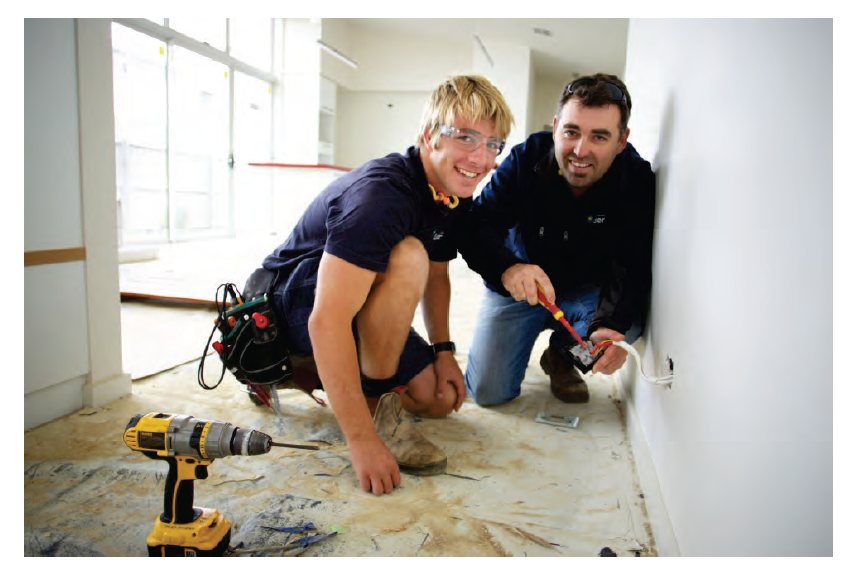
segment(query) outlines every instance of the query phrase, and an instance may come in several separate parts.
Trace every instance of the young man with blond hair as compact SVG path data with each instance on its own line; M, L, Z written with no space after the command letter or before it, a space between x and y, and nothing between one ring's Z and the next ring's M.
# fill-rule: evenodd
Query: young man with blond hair
M476 186L493 168L514 120L502 95L486 78L471 75L449 77L433 91L427 103L416 143L403 154L395 153L366 163L331 183L309 206L286 241L264 260L263 267L280 272L273 299L293 356L312 356L321 382L349 446L352 463L362 489L378 495L391 492L401 481L399 469L421 475L444 473L446 455L402 420L402 409L426 417L443 417L460 408L465 396L464 378L454 356L449 330L450 283L447 263L457 255L455 225L470 205ZM413 317L421 302L428 342L411 328Z

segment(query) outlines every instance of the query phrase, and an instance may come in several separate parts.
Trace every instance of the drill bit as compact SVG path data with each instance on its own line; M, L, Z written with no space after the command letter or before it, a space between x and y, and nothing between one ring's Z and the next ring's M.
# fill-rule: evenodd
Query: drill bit
M283 443L279 443L271 441L270 446L294 448L298 449L313 450L319 450L319 447L315 445L304 445Z

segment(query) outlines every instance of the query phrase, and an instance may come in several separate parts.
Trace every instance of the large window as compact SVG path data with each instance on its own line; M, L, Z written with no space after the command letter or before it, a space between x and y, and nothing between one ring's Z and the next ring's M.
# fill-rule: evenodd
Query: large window
M113 26L114 88L118 209L122 244L176 241L234 234L246 221L241 219L249 207L267 218L271 195L270 180L259 172L254 176L247 163L270 161L272 152L272 99L275 77L271 74L274 36L273 19L181 19L171 20L117 19Z
M125 241L165 240L168 236L167 125L166 62L165 43L123 27L113 25L114 106L116 143L117 192L119 213L119 226Z

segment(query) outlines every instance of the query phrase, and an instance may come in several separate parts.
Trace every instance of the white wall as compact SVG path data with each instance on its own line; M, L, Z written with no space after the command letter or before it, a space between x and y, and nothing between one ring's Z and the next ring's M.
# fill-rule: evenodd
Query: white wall
M355 47L348 19L336 19L324 18L321 22L321 40L351 59L355 59ZM321 52L321 69L324 75L339 85L350 86L358 71L338 58L326 52Z
M83 243L79 156L77 82L74 21L69 19L48 19L36 21L26 18L25 23L25 199L25 216L34 216L48 206L53 212L43 214L24 234L25 250L80 247Z
M533 70L530 48L485 37L482 41L490 57L489 61L479 44L473 41L473 71L487 77L502 93L514 117L514 124L507 139L508 144L515 145L525 140L529 127L529 115L531 111ZM506 156L507 152L499 160Z
M483 39L492 59L491 64L474 40L467 38L456 44L448 41L439 44L392 33L376 34L344 19L323 19L324 38L358 62L360 69L344 73L340 67L334 67L324 59L323 73L339 83L336 140L336 164L353 167L376 157L403 150L414 143L425 102L434 88L449 75L474 73L486 76L502 91L516 120L508 141L512 145L523 141L533 127L538 128L544 112L535 105L535 92L539 82L533 70L530 48L489 38ZM560 86L549 101L557 102ZM554 102L548 108L554 111Z
M471 46L468 38L456 44L451 42L429 43L420 38L413 38L403 34L387 33L380 34L348 22L352 52L347 54L359 63L359 68L349 79L350 83L347 88L353 91L402 91L429 92L449 75L471 73Z
M334 67L325 58L323 73L339 83L335 157L336 164L348 167L355 167L369 160L393 152L402 152L415 142L424 105L431 91L448 75L472 73L471 48L469 42L428 45L422 40L392 33L376 34L345 19L323 19L324 38L359 64L358 70L342 71L340 66Z
M657 538L662 553L695 556L832 556L832 137L832 20L631 20L626 78L634 102L630 139L658 169L657 218L651 322L646 338L645 362L659 374L666 353L674 359L675 382L670 390L629 379L630 426Z
M572 80L571 73L568 72L568 77L559 79L542 76L536 78L534 91L533 108L533 116L530 123L531 132L542 131L546 125L551 130L552 122L556 112L558 103L565 85Z
M86 260L26 267L24 276L25 326L25 429L86 406L97 406L131 391L130 377L122 374L119 299L110 30L109 20L25 19L25 51L25 252L77 248L85 248Z
M311 19L295 19L285 19L283 24L284 32L281 78L282 82L277 86L276 117L277 127L275 153L276 159L292 164L318 164L318 140L319 132L318 109L320 101L320 87L321 57L315 41L320 37L321 24Z
M403 152L414 143L419 130L420 122L424 105L429 96L429 91L422 92L406 91L352 91L340 88L337 116L338 124L337 135L336 160L338 164L348 167L355 167L371 159L384 156L392 152Z

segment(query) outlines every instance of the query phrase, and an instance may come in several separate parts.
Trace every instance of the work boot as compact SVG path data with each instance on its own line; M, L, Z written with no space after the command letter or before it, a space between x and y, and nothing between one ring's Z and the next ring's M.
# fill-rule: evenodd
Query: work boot
M447 458L444 452L420 434L412 424L404 419L404 410L398 394L394 392L384 394L380 399L374 415L374 425L378 434L397 462L401 471L418 476L426 476L443 474L447 466Z
M540 360L541 369L550 377L550 387L553 395L562 402L571 403L584 403L589 401L589 392L584 380L576 368L570 363L564 360L556 350L550 346L544 352Z

